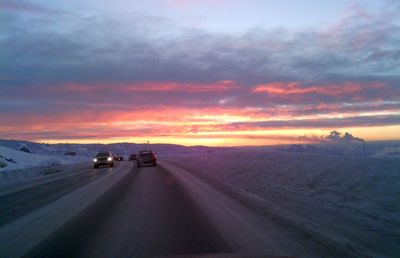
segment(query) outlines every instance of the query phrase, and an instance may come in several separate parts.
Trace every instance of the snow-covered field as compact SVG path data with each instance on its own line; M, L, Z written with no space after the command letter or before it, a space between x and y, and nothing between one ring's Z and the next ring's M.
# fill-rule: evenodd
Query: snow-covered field
M260 216L267 213L274 216L294 228L300 230L317 241L323 243L327 248L339 250L343 253L347 252L357 257L398 257L400 250L400 158L385 158L369 157L358 155L336 155L305 153L293 153L253 149L249 150L226 151L218 153L163 156L162 159L186 170L208 182L216 188L236 199L249 208L259 212Z

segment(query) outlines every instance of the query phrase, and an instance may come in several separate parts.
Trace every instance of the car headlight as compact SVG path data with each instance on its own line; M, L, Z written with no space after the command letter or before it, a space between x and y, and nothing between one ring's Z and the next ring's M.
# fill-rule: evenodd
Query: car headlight
M96 157L93 161L96 162L98 161Z
M107 161L108 159L108 161L112 161L112 157L108 157Z

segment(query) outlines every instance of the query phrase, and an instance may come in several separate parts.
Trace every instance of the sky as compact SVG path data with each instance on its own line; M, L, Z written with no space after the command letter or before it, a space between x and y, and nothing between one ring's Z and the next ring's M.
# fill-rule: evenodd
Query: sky
M0 0L0 138L28 140L47 143L66 142L84 143L141 142L223 146L263 145L317 141L333 130L349 132L368 141L385 140L400 140L400 2L395 0L280 0L151 0L145 1L109 0L71 0L67 1L23 0Z

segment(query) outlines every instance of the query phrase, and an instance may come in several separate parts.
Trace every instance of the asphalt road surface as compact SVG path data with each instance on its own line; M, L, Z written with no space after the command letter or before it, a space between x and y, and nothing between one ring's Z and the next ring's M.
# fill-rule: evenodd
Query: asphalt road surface
M61 178L45 183L39 185L1 196L0 197L0 226L4 225L11 222L17 218L22 216L51 202L68 193L73 191L94 180L104 175L104 174L111 169L97 169L87 168L80 171L74 172L74 174L70 176Z
M25 257L145 257L182 254L227 253L231 251L218 232L187 193L174 176L160 166L136 168L132 166L131 171L106 193L74 219L55 232L45 241L25 255Z

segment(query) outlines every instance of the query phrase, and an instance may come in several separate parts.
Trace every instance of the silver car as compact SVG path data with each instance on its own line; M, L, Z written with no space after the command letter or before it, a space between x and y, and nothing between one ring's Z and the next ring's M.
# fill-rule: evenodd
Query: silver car
M156 166L157 164L157 158L155 153L151 150L143 150L145 151L140 151L137 157L136 163L137 167L140 167L149 164Z

